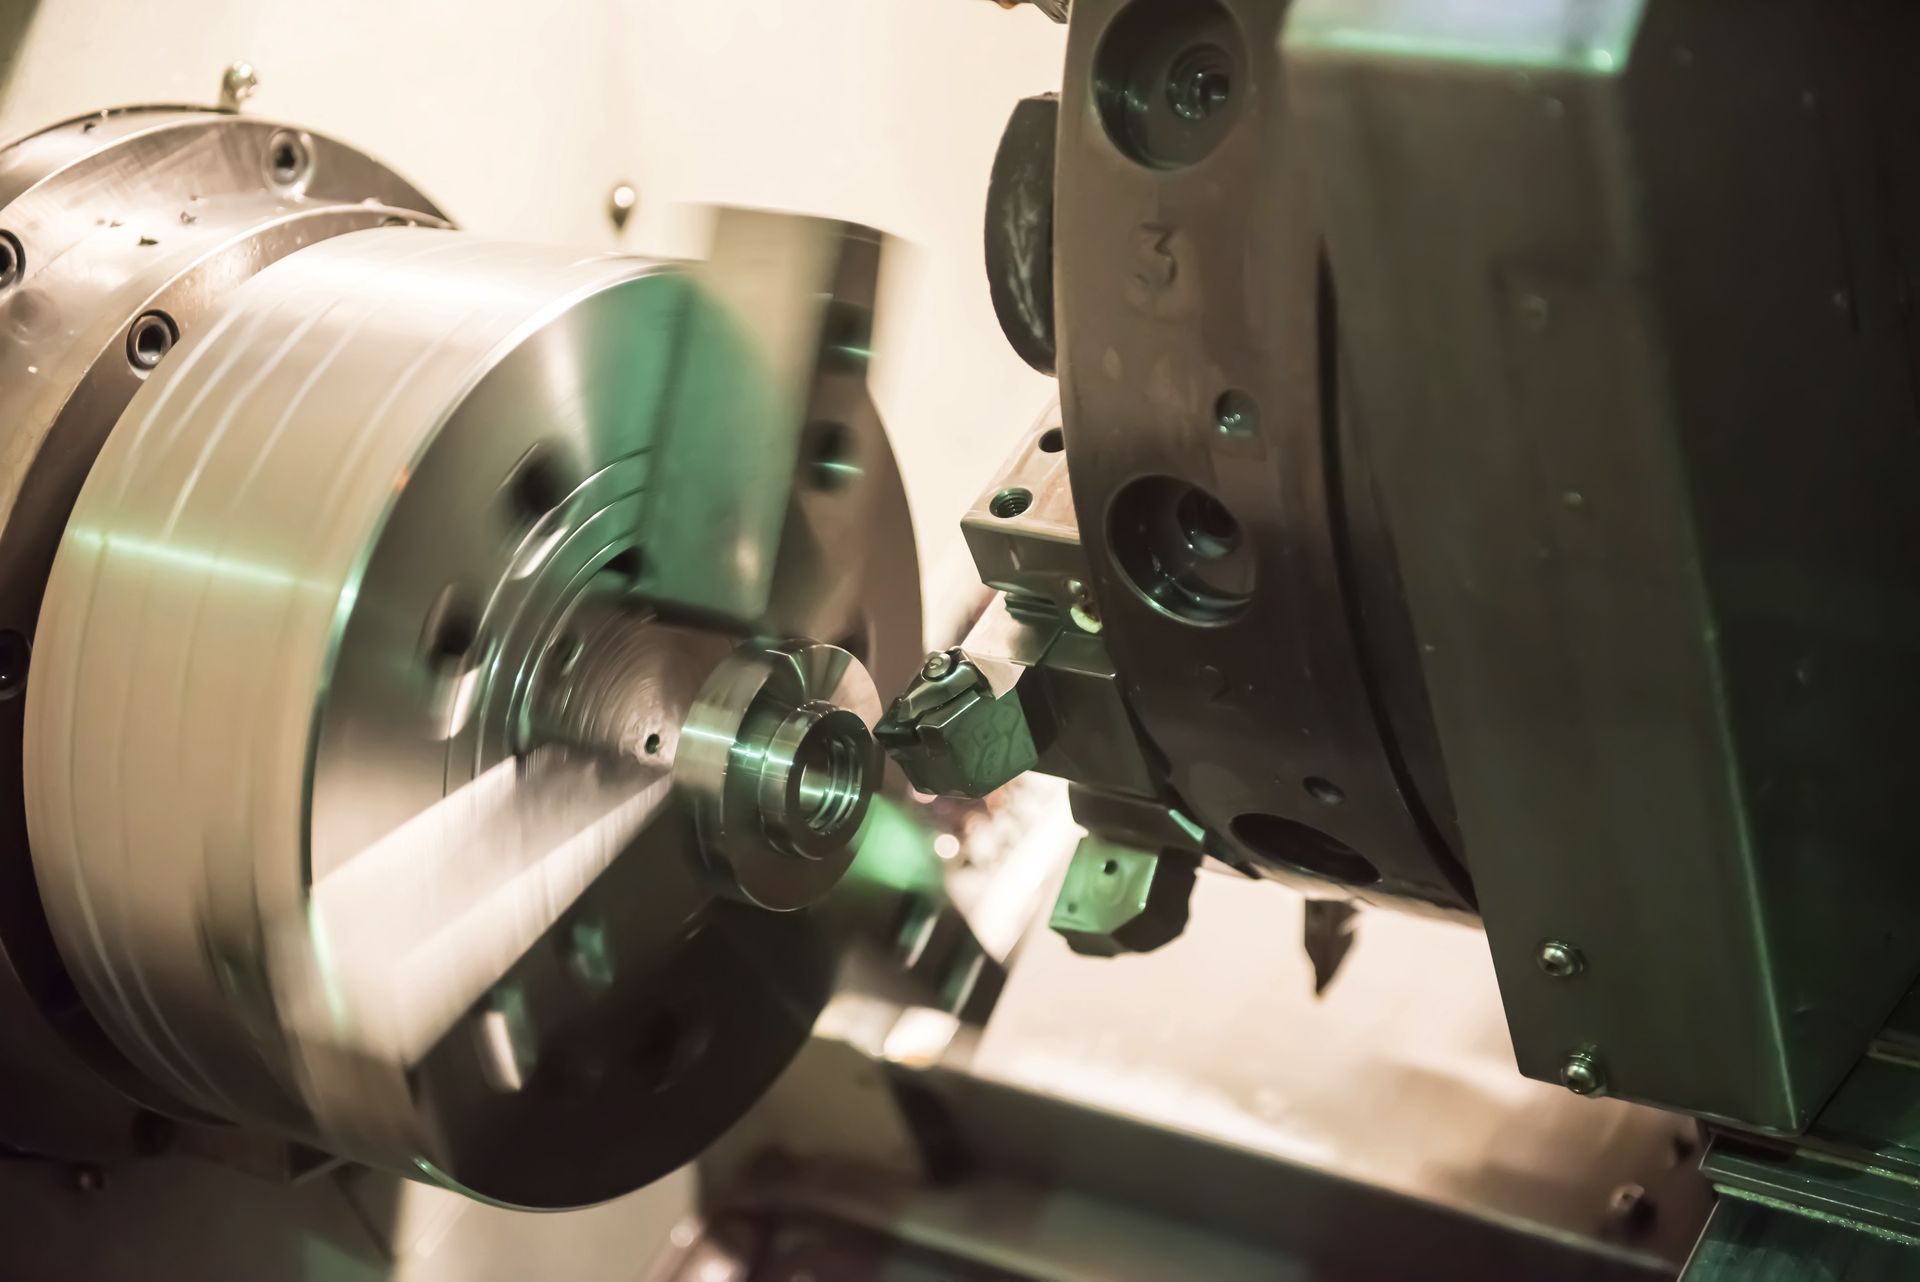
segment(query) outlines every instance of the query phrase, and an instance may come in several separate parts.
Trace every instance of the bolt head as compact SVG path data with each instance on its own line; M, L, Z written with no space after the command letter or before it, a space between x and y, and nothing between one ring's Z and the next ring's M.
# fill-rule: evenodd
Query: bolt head
M1657 1207L1642 1185L1629 1183L1615 1188L1608 1200L1607 1212L1609 1226L1614 1233L1629 1241L1644 1238L1657 1219Z
M242 59L229 65L222 75L221 94L222 105L235 110L253 95L259 84L259 78L252 64Z
M1590 1051L1579 1051L1569 1056L1561 1071L1561 1080L1567 1089L1578 1095L1593 1096L1603 1093L1607 1087L1604 1072L1596 1056Z
M1540 944L1537 954L1537 961L1542 971L1552 977L1562 979L1574 977L1584 969L1584 956L1578 948L1566 942L1557 940L1547 940Z
M637 190L630 182L620 182L613 187L608 198L608 216L617 230L623 228L637 205Z
M923 677L929 680L938 680L952 671L953 663L952 656L944 652L936 652L929 655L923 665L921 672Z
M1625 1219L1641 1214L1641 1208L1646 1207L1647 1191L1642 1185L1628 1183L1620 1186L1613 1190L1609 1199L1609 1210L1614 1216Z

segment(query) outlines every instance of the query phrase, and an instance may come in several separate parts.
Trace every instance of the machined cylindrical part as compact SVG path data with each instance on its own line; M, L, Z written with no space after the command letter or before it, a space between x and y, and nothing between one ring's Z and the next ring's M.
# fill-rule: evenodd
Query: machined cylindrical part
M745 326L682 265L501 244L446 231L383 227L301 250L237 287L219 315L158 359L89 474L50 577L27 700L26 804L46 916L82 997L131 1064L188 1106L516 1205L571 1206L620 1194L692 1157L741 1113L804 1040L831 973L822 940L803 921L761 911L813 903L844 871L878 774L867 726L878 712L871 679L846 651L804 642L736 648L756 617L670 625L655 616L649 545L704 477L692 433L757 412L802 416L804 352L781 350L782 383ZM849 596L843 570L808 540L782 547L779 514L759 511L745 530L776 532L748 561ZM808 495L804 520L902 509L863 493L864 479ZM806 471L760 479L757 503L782 503ZM820 304L797 272L793 314Z

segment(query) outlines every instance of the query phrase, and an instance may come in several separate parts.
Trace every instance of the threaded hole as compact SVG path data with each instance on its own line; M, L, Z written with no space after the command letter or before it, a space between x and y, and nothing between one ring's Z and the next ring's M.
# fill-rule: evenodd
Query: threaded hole
M177 339L177 330L171 318L165 312L151 311L139 316L130 328L127 341L128 359L136 369L146 371L155 368L168 353Z
M989 512L997 518L1006 519L1015 517L1025 512L1031 505L1033 498L1032 492L1024 488L1015 487L1001 490L989 503Z
M267 175L276 185L287 187L296 185L308 177L311 155L308 145L298 134L290 131L279 131L269 140L266 156Z
M828 731L810 737L796 766L800 771L798 794L800 817L810 832L823 836L832 835L841 829L860 808L865 791L865 744L856 741L851 734Z

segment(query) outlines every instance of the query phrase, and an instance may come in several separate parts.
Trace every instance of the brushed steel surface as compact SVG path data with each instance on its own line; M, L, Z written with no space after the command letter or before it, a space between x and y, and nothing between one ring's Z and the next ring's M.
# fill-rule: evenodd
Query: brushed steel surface
M854 840L878 783L881 758L869 730L879 717L878 693L864 667L846 651L817 643L764 648L745 647L716 667L686 722L675 774L694 801L699 822L701 859L717 881L742 899L774 910L793 910L815 902L836 884L857 852Z
M32 638L54 549L88 468L111 426L149 372L128 360L128 337L136 317L159 315L173 334L193 335L230 289L270 262L333 235L405 219L437 224L440 212L418 190L363 154L319 134L299 134L309 164L297 186L275 182L268 162L277 124L180 107L100 112L47 128L0 150L0 228L25 259L12 284L0 289L0 631ZM33 1104L0 1110L0 1135L25 1148L101 1159L134 1150L137 1115L129 1095L176 1109L181 1102L132 1071L73 993L56 955L34 888L20 784L24 699L0 700L0 1003L8 1032L0 1042L0 1096Z
M652 660L628 647L617 734L551 735L564 708L593 725L595 655L618 630L588 625L613 600L646 622L635 589L645 565L653 445L679 366L717 356L686 347L715 303L668 265L389 227L293 256L238 289L218 320L171 354L104 448L68 528L37 638L42 667L29 694L29 811L47 913L80 989L129 1058L192 1104L514 1205L578 1205L621 1193L689 1158L738 1113L796 1049L826 992L827 950L808 923L718 901L695 874L693 823L669 782L666 735L634 728L643 711L676 729L694 681L727 649L662 626Z
M1915 577L1920 459L1909 292L1920 169L1900 139L1920 116L1908 54L1920 29L1912 5L1795 3L1734 11L1670 0L1538 4L1523 22L1491 6L1313 0L1292 7L1283 58L1338 302L1355 408L1371 430L1382 510L1399 539L1406 600L1522 1072L1555 1081L1572 1055L1587 1054L1613 1093L1765 1131L1799 1131L1843 1080L1920 967L1920 887L1911 847L1911 781L1920 765ZM1535 955L1548 938L1578 946L1587 964L1571 983L1542 972Z

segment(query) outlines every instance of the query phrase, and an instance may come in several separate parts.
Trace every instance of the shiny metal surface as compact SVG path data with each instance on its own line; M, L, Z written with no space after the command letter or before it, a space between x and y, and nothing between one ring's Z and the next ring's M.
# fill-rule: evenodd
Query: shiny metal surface
M1903 1282L1920 1270L1920 1244L1902 1237L1862 1232L1847 1224L1745 1200L1723 1199L1715 1208L1698 1245L1681 1276L1685 1282L1853 1282Z
M1206 830L1213 853L1267 877L1339 884L1355 895L1470 913L1474 895L1432 737L1414 640L1398 595L1395 551L1374 499L1365 432L1343 395L1339 338L1312 205L1312 174L1290 140L1289 96L1277 49L1289 7L1248 0L1077 0L1069 27L1055 196L1058 353L1066 454L1088 578L1125 701L1158 756L1164 792Z
M807 642L768 648L749 645L714 668L687 716L674 769L676 782L693 801L700 835L699 855L708 871L728 892L763 908L786 912L815 903L836 885L856 853L855 839L879 783L881 760L870 730L880 711L872 680L857 659L835 647Z
M1697 1172L1698 1129L1692 1121L1613 1100L1588 1101L1514 1076L1494 976L1478 933L1429 918L1362 910L1350 956L1324 991L1297 942L1304 903L1287 889L1234 876L1201 875L1194 886L1192 927L1157 952L1115 960L1074 955L1067 942L1037 928L1020 943L1005 988L983 1030L944 1041L927 1010L888 1010L861 992L838 995L820 1021L815 1042L747 1124L805 1165L766 1164L787 1195L811 1193L920 1243L933 1240L1050 1278L1314 1277L1510 1277L1672 1276L1703 1222L1711 1195ZM1058 785L1028 778L995 795L945 863L957 889L974 885L982 923L1041 846L1053 881L1078 835L1033 801ZM1637 1187L1645 1213L1621 1220L1615 1194ZM879 1064L879 1082L847 1060L855 1048Z
M1069 476L1064 427L1057 405L1050 408L1004 461L961 519L961 527L982 583L1015 597L1049 600L1063 613L1078 606L1097 620L1086 585L1090 579Z
M439 210L411 185L357 151L321 135L303 134L310 166L297 186L276 182L268 162L278 125L189 109L157 108L98 113L55 126L0 149L0 241L18 248L17 271L0 292L0 636L26 684L27 640L33 636L55 547L86 472L115 420L174 338L196 333L231 288L274 260L331 236L395 221L440 222ZM180 1101L130 1069L76 997L57 957L37 902L20 789L24 699L0 700L0 994L9 1034L0 1041L0 1095L32 1105L0 1110L0 1136L27 1148L104 1158L134 1150L136 1111L124 1092L167 1107ZM142 335L164 335L165 344L144 345Z
M1911 858L1911 781L1920 767L1914 548L1920 545L1920 440L1909 295L1920 178L1913 151L1893 141L1920 118L1920 98L1904 55L1920 32L1913 7L1889 1L1732 11L1665 0L1530 5L1524 19L1487 5L1309 0L1291 8L1284 55L1303 162L1313 169L1354 412L1366 425L1438 730L1522 1072L1551 1080L1584 1047L1615 1093L1775 1132L1801 1129L1844 1078L1920 967L1920 867ZM1569 983L1542 972L1535 957L1544 938L1580 948L1586 969Z
M835 644L862 631L857 589L871 551L854 533L864 527L875 488L854 483L879 462L886 442L865 384L880 247L875 233L835 221L727 209L718 214L711 257L688 268L702 296L715 301L688 321L695 341L671 393L675 399L659 443L653 541L641 581L649 596L677 607L779 636L822 638ZM752 382L738 377L742 367L760 372Z
M1024 669L1012 663L999 664L992 675L978 665L964 646L930 655L919 678L890 704L875 733L891 758L920 792L963 798L981 798L1033 767L1038 758L1016 685ZM996 687L994 674L1007 678Z
M1077 953L1105 957L1151 951L1175 940L1186 928L1198 860L1184 852L1134 849L1091 837L1081 839L1067 868L1048 923Z
M803 1039L828 977L824 944L808 924L717 900L699 878L696 825L671 771L691 750L681 726L725 639L652 624L640 590L651 545L657 438L700 404L676 374L729 361L747 396L766 374L726 341L724 303L663 264L497 244L438 231L366 231L290 258L240 288L213 327L185 340L127 412L92 473L54 568L30 699L29 810L47 913L80 989L128 1057L193 1105L517 1206L580 1205L633 1188L695 1154L760 1091ZM806 836L779 835L824 866L842 855L873 782L869 765L820 798L814 748L836 769L867 727L828 698L859 700L864 671L821 647L786 715L743 736L795 764L771 807L799 811Z
M1822 1107L1806 1132L1796 1137L1760 1137L1729 1130L1716 1131L1701 1166L1723 1201L1685 1276L1720 1277L1741 1266L1764 1278L1767 1268L1826 1267L1835 1279L1879 1276L1865 1263L1899 1261L1909 1274L1920 1260L1920 1057L1920 990L1909 991L1859 1063Z

